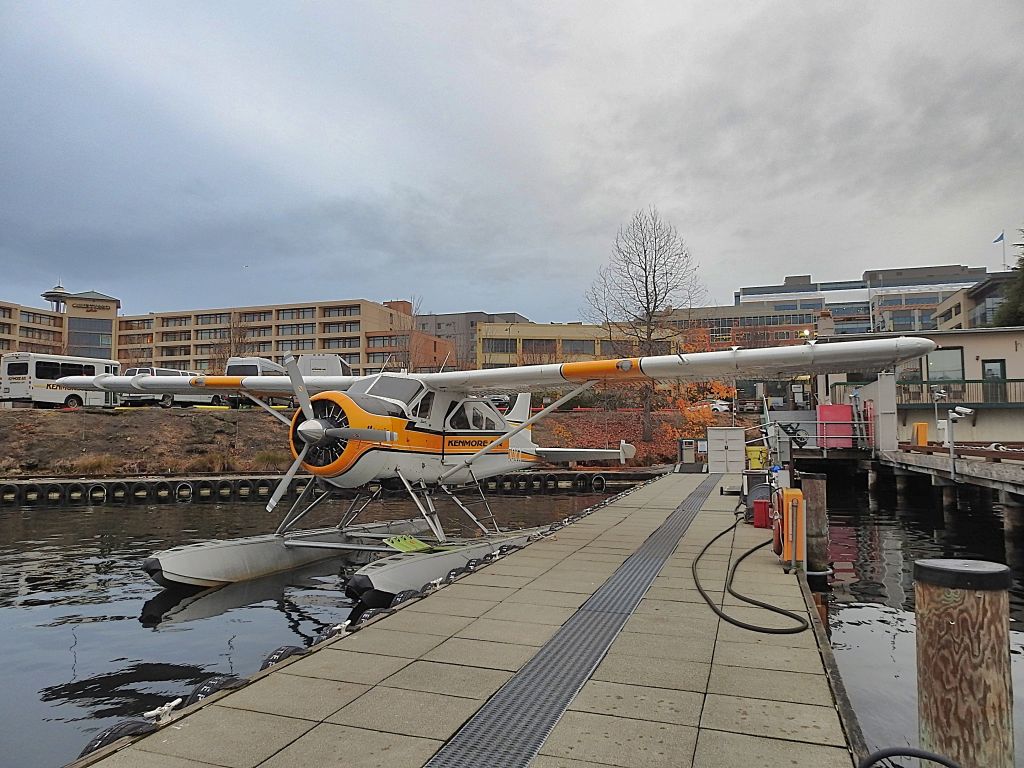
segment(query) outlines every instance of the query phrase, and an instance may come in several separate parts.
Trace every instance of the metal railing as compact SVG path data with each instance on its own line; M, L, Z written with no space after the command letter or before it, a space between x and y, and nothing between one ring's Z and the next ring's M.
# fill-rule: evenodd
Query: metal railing
M940 404L979 407L1016 407L1024 404L1024 379L981 379L977 380L945 380L914 382L897 382L896 387L897 406L905 408L933 408L932 387L940 387L946 394ZM868 384L855 382L844 382L831 385L831 402L840 403L847 402L850 393Z

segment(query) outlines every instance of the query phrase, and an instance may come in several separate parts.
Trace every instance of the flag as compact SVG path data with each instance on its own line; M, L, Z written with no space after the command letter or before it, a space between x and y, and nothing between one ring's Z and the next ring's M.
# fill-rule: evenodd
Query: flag
M993 240L993 244L998 243L1004 241L1004 236L1005 232L1001 232L999 236Z

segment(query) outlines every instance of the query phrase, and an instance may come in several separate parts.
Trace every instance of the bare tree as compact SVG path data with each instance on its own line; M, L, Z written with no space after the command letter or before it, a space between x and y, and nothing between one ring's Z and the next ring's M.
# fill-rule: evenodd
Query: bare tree
M664 354L669 352L680 330L670 321L675 309L692 307L703 300L705 291L698 275L698 265L688 249L683 238L671 223L662 218L655 206L635 213L628 224L619 229L609 263L602 267L586 295L587 304L594 319L608 326L608 340L623 356ZM647 384L643 399L643 441L652 440L653 430L651 413L654 401L654 385Z
M226 369L228 359L232 357L241 357L252 356L257 348L255 340L251 335L249 325L242 322L240 312L231 312L225 335L214 343L209 358L209 370L214 372L221 373Z

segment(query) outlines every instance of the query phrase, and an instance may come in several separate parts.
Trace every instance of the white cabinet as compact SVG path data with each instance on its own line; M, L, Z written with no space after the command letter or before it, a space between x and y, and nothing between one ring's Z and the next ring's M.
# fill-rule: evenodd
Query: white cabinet
M745 430L740 427L711 427L707 429L708 439L708 473L741 473L745 467Z

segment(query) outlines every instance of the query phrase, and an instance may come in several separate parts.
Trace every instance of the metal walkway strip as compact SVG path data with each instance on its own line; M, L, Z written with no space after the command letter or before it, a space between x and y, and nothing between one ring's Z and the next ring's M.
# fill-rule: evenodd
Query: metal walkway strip
M559 630L426 764L425 768L475 768L484 765L500 768L525 768L537 755L544 742L573 699L593 672L722 476L717 474L710 476L695 489Z

